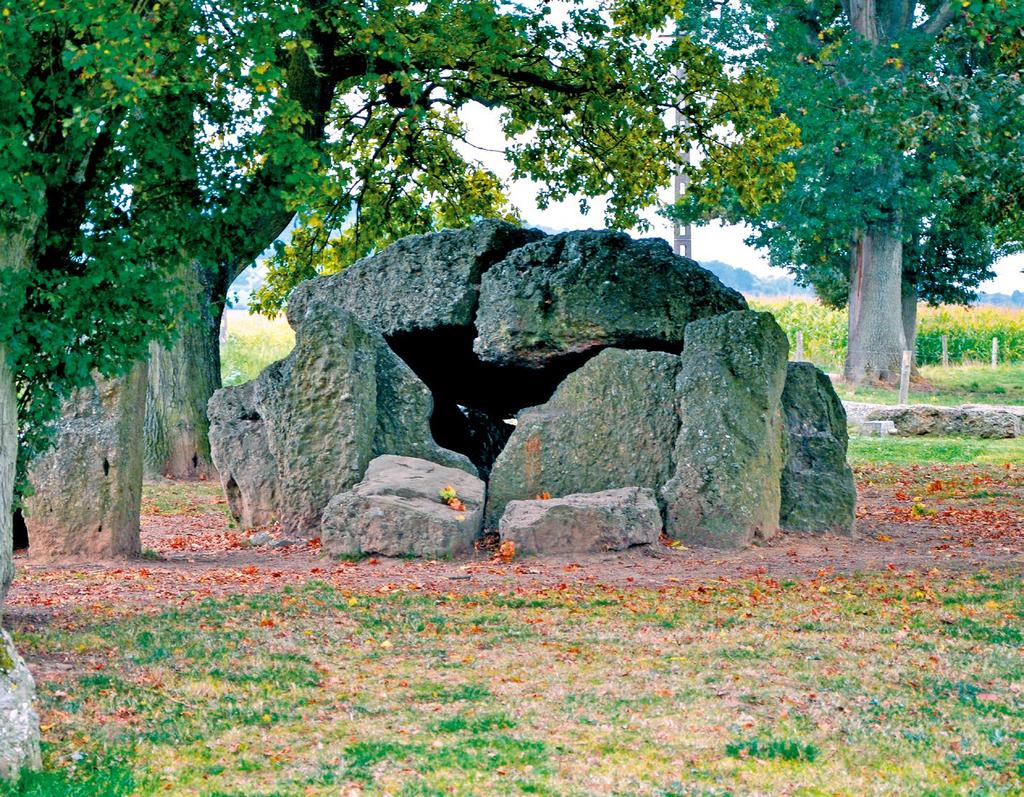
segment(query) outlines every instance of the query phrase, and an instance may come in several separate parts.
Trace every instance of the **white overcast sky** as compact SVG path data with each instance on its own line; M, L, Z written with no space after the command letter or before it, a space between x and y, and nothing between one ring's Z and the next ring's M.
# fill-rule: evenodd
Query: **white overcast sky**
M743 243L749 232L744 227L717 223L693 229L693 257L699 261L719 260L762 276L780 276L787 272L771 267L757 249ZM603 209L601 201L593 201L589 214L585 216L579 211L578 199L569 199L541 211L536 204L538 185L530 181L517 181L511 184L511 199L521 213L526 224L558 229L599 228L603 226ZM468 142L488 150L501 149L505 144L495 113L477 106L463 110L463 115L468 127ZM998 276L979 287L981 291L1008 294L1016 290L1024 291L1024 254L1003 259L994 266ZM480 160L497 174L506 179L510 176L510 168L500 155L483 150L462 146L463 154ZM653 227L642 235L663 237L671 242L672 234L671 224L652 210L648 215ZM666 201L671 200L671 191L667 186L662 197Z

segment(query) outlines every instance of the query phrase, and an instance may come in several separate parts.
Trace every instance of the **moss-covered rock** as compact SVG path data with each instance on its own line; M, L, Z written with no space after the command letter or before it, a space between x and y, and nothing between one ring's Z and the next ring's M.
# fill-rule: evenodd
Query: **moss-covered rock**
M852 471L847 462L848 435L845 410L828 377L809 362L789 363L782 401L788 443L786 460L781 479L780 526L789 531L846 534L852 533L855 514L856 492Z
M23 768L37 769L41 766L39 726L38 717L33 706L35 694L34 680L24 662L15 650L10 637L6 631L0 630L0 780L16 777Z
M518 415L516 430L494 464L489 485L485 526L495 528L509 500L534 499L545 492L555 497L629 487L659 488L672 474L672 450L678 427L674 406L678 357L669 353L606 349L567 377L546 404L524 410Z
M680 426L674 452L676 471L661 491L666 504L666 533L688 543L736 549L775 535L778 530L781 476L785 455L781 397L787 374L788 339L770 314L741 310L688 324L676 388Z

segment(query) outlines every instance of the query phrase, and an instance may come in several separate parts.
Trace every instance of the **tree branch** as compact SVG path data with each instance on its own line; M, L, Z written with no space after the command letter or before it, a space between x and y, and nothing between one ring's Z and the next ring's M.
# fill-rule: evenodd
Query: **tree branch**
M920 30L932 36L938 36L952 23L956 16L956 8L952 0L945 0L941 5L919 29Z

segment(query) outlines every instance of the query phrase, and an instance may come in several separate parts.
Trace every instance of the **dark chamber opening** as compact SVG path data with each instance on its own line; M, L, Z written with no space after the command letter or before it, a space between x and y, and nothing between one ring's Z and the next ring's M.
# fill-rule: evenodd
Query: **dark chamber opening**
M531 368L520 365L499 365L480 361L473 351L474 328L459 326L395 333L386 337L388 344L431 390L434 400L431 429L437 444L467 455L486 477L514 428L505 420L515 417L520 410L547 402L558 386L567 376L600 352L601 346L579 353L567 354L550 360L541 368ZM678 352L682 345L638 340L617 342L617 347Z
M13 515L13 548L15 551L28 549L29 543L28 529L21 509L16 509Z

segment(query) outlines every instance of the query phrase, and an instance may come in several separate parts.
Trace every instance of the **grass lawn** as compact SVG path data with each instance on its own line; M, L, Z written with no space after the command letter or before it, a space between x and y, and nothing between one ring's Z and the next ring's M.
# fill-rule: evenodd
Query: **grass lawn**
M924 382L911 384L909 399L911 403L927 403L945 405L956 405L974 403L1014 405L1024 405L1024 365L1004 365L992 370L990 365L980 365L955 366L944 369L939 366L925 366L920 369ZM836 389L842 399L895 405L898 399L898 391L875 387L850 388L842 384L837 384Z
M909 437L888 436L884 437L861 437L855 436L850 438L849 459L852 464L881 464L908 465L921 463L1019 465L1024 463L1024 438L987 440L973 438Z
M42 680L40 694L48 771L0 794L45 795L551 795L903 794L907 795L1020 794L1024 775L1024 595L1017 577L981 573L957 578L889 574L780 583L768 578L664 590L568 588L530 594L426 595L407 590L357 596L322 584L153 611L83 611L58 625L18 634L22 650L41 661L73 661L77 670L63 681Z
M246 310L228 310L227 315L227 340L221 347L221 371L223 383L229 385L241 384L254 378L268 365L285 357L294 346L294 333L283 314L272 320L264 317L251 315Z

